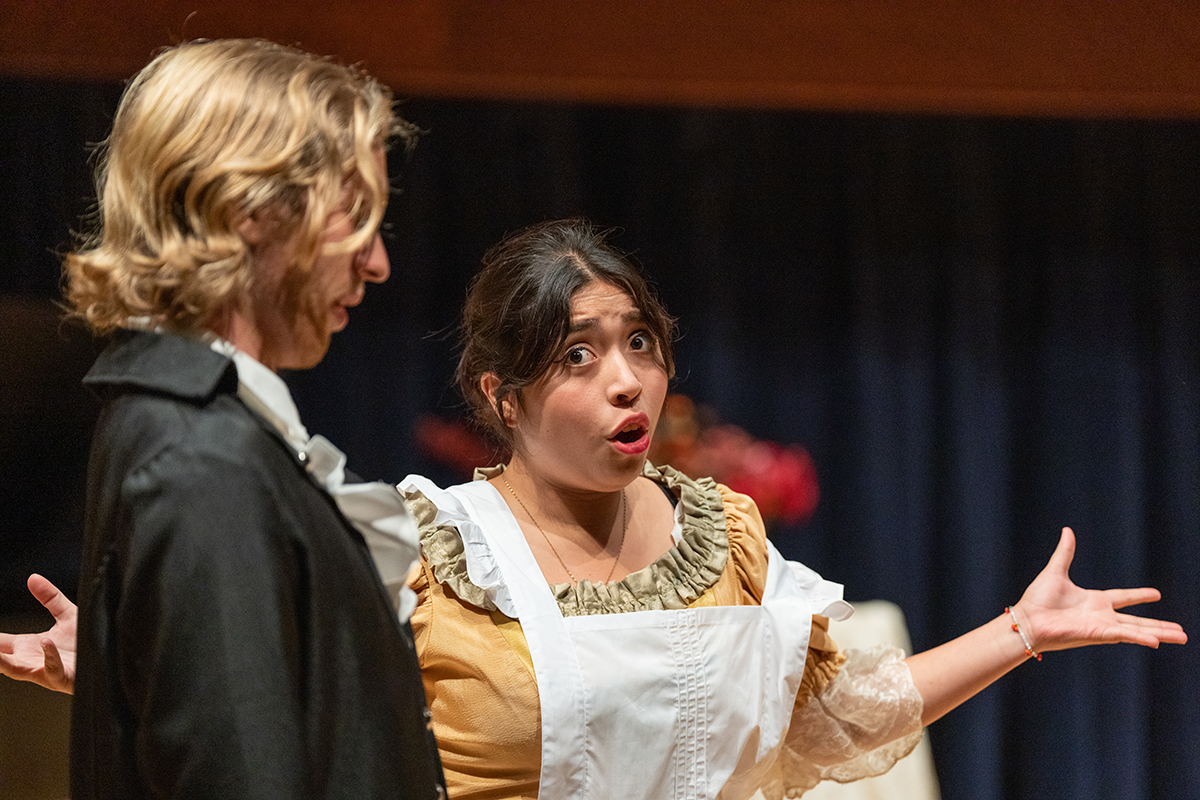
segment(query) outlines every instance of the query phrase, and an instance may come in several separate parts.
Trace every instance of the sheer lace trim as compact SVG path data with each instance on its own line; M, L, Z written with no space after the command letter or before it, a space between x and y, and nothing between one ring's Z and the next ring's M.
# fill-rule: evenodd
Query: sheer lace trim
M711 479L694 480L669 466L657 467L646 463L643 474L648 478L664 485L678 496L682 512L682 535L680 541L652 564L617 581L607 583L584 580L577 583L556 584L551 587L563 616L574 616L685 608L716 583L725 567L730 552L724 505L716 483ZM484 591L470 581L462 538L454 525L435 525L437 509L419 490L405 495L417 522L423 551L435 578L463 601L487 610L498 610ZM476 470L476 479L491 478L504 469L499 467Z
M921 739L923 702L905 662L903 650L889 645L882 645L866 650L846 650L845 662L832 678L802 707L798 704L782 751L769 779L761 788L767 800L799 797L823 779L845 783L882 774L914 749Z

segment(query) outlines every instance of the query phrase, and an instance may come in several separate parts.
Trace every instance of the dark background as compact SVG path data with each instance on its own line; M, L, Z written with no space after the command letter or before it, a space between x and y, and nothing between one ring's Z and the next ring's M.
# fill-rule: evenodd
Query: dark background
M934 645L1000 614L1046 562L1065 524L1081 539L1072 577L1085 587L1157 585L1166 597L1151 612L1200 631L1200 132L1197 121L1080 120L700 109L414 99L401 112L428 132L410 158L391 159L398 195L389 211L392 280L371 290L321 367L289 378L306 423L346 449L356 472L395 480L415 470L444 481L455 479L414 447L412 424L423 413L457 414L451 331L466 282L484 249L506 232L541 219L578 214L619 229L614 241L645 266L681 325L678 389L761 438L804 445L816 459L823 499L808 525L773 531L779 549L845 585L850 599L886 598L903 607L918 650ZM74 587L80 526L82 472L94 404L77 382L96 350L89 338L56 319L57 257L92 198L85 143L104 137L121 88L117 85L9 79L0 87L0 612L36 611L22 584L31 569ZM1200 798L1200 658L1193 644L1154 652L1123 645L1053 654L1016 672L930 729L946 798Z

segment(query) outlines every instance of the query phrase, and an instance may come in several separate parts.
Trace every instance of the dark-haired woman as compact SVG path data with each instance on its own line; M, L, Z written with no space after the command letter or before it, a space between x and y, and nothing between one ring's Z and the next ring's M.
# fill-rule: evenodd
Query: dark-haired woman
M1010 611L956 641L908 659L892 648L843 655L826 634L827 618L849 615L840 587L780 555L768 541L754 502L717 484L646 463L647 452L674 368L671 350L673 323L636 269L583 220L544 223L519 232L491 250L467 294L457 381L478 417L513 453L507 466L484 472L476 482L443 490L416 476L403 485L419 518L424 555L421 574L410 582L420 600L412 621L447 779L455 797L748 797L760 786L768 797L793 796L825 778L851 779L883 772L914 746L923 727L1035 653L1101 642L1127 641L1152 646L1186 639L1178 625L1119 614L1114 609L1159 598L1154 589L1084 591L1066 577L1075 541L1067 529L1049 565Z
M896 649L841 653L827 635L827 620L849 614L839 586L782 557L768 541L754 502L719 485L647 463L646 455L671 377L673 324L637 270L584 221L546 222L518 233L491 250L470 289L464 315L458 381L477 415L513 452L508 464L446 491L415 475L402 483L420 526L424 559L409 583L419 597L412 623L448 787L453 798L634 798L748 797L760 788L768 798L797 795L826 777L846 781L883 772L915 745L921 729L1023 661L1045 651L1120 640L1148 646L1187 640L1179 625L1117 613L1116 609L1159 599L1154 589L1086 591L1067 578L1075 538L1067 528L1050 562L1011 610L949 644L907 659Z

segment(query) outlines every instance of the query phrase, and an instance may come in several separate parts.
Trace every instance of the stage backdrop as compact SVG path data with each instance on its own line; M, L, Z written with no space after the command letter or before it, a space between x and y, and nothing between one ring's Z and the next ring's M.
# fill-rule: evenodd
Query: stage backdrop
M451 481L455 476L417 451L412 426L422 414L462 412L452 387L453 327L465 284L484 249L507 231L541 219L580 214L617 229L614 240L646 266L681 325L677 389L761 438L806 446L816 461L823 496L809 524L772 531L779 548L845 585L848 598L888 598L904 608L916 647L927 648L1000 614L1045 563L1064 524L1080 536L1073 576L1083 586L1159 586L1167 598L1152 610L1200 633L1200 123L1022 120L413 101L401 110L427 132L412 156L391 158L398 194L388 214L392 281L372 290L319 369L289 377L307 423L345 448L361 475L396 479L413 470ZM5 293L0 458L0 595L5 611L30 611L22 580L34 568L73 586L80 520L80 478L93 404L76 382L94 351L92 343L51 316L59 278L54 254L90 203L84 143L104 137L119 86L0 82L0 288ZM1122 645L1054 655L1025 666L930 729L944 797L986 800L1200 798L1200 643L1153 652Z

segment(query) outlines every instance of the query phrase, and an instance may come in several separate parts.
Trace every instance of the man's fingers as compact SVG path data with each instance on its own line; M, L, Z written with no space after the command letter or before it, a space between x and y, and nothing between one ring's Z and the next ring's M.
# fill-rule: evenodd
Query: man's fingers
M43 638L40 642L44 656L45 671L56 678L61 680L64 676L64 669L62 659L57 647L51 638Z
M30 575L27 582L28 590L56 619L75 606L52 582L37 573Z

